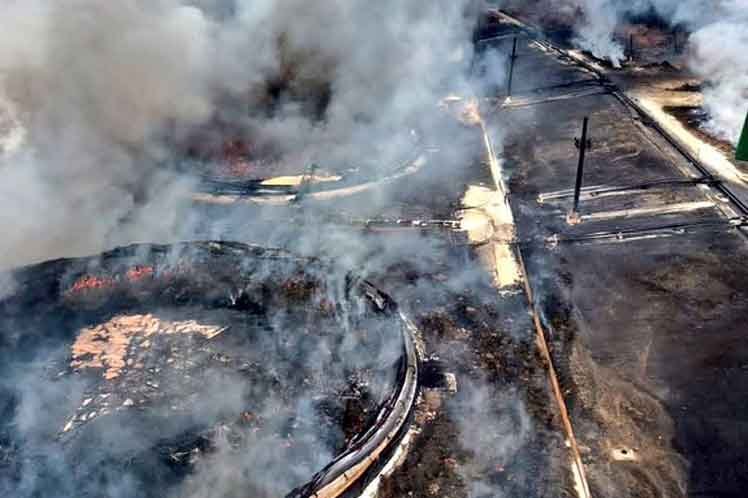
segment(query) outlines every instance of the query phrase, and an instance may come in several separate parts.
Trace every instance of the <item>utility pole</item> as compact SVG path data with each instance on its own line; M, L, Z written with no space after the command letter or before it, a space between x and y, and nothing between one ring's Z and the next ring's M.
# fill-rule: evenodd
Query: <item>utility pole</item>
M575 146L579 151L579 156L574 194L573 207L568 217L568 222L571 224L579 223L580 220L578 210L583 180L583 174L586 150L591 148L592 144L590 139L588 137L588 126L589 118L584 116L583 122L581 139L577 138L574 139Z
M517 37L514 37L511 55L509 61L509 66L507 86L507 98L511 97L512 93L513 76L514 68L515 61L517 57Z
M630 61L634 61L634 34L630 32L629 36L628 51L628 57Z

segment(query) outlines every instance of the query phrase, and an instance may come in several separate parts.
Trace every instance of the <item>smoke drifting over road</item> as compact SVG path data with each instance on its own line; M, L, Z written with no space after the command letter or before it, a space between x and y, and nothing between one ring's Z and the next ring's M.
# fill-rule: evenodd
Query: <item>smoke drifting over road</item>
M547 11L555 10L567 17L575 20L575 35L572 42L599 58L607 59L615 66L619 66L625 58L625 51L621 42L614 37L615 31L628 17L654 14L671 26L683 28L691 33L687 58L689 69L707 82L704 92L704 106L711 116L708 126L715 135L736 145L748 106L748 74L746 70L745 55L748 51L748 13L745 0L539 0ZM517 5L521 3L508 1L503 3Z

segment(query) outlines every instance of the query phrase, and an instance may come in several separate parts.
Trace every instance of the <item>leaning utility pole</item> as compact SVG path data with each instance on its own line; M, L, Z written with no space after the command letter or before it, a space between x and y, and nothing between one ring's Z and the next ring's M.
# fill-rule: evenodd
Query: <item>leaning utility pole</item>
M579 155L577 172L574 193L573 207L567 218L569 223L574 224L580 221L578 210L582 186L585 157L587 149L591 148L592 143L588 136L588 126L589 118L584 116L583 122L581 139L575 137L574 142L579 151Z

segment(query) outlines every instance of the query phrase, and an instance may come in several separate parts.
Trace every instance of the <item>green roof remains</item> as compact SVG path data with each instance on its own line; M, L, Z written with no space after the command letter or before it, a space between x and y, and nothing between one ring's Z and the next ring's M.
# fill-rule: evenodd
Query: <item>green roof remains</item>
M748 161L748 115L747 115L745 124L743 129L742 134L739 140L736 152L736 159L740 161Z

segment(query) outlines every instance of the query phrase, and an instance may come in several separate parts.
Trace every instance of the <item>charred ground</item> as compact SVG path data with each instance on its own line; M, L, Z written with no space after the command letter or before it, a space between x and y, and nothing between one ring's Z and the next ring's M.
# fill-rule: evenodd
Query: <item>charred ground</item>
M256 495L282 495L304 482L373 424L397 380L399 319L380 310L352 278L342 274L339 290L325 265L278 251L222 243L194 244L178 246L134 246L93 258L56 261L15 271L17 293L2 302L4 373L2 407L9 415L2 424L2 484L8 493L44 493L59 485L66 493L86 495L120 487L148 496L161 496L180 488L185 494L218 459L244 459L249 452L255 455L255 465L290 466L286 477L269 484L261 473L247 476L242 485ZM29 406L28 391L35 391L37 401Z

